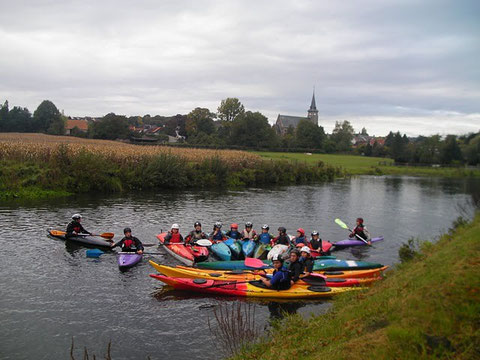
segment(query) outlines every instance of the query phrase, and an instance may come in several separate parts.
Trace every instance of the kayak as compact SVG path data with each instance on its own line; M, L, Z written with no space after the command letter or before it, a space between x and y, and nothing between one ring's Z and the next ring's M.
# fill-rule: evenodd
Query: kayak
M233 281L244 281L259 280L262 276L256 273L248 271L242 272L216 271L205 271L193 268L182 268L160 265L150 260L149 263L160 273L166 276L170 277L189 278L196 279L200 278L205 279L209 279ZM318 274L307 277L303 280L298 280L297 285L310 286L314 284L332 287L349 287L354 286L367 285L381 278L380 277L374 278L358 279L360 278L329 278L325 279ZM266 276L271 277L271 274Z
M168 253L175 258L185 264L191 266L196 262L203 261L207 259L209 253L207 248L201 246L195 245L193 246L182 243L172 243L165 245L164 242L164 238L168 233L162 233L157 235L158 239Z
M117 262L120 269L126 269L132 267L141 261L143 256L142 254L133 253L125 252L120 252L117 256Z
M342 271L338 270L318 271L314 271L315 274L320 274L329 278L373 278L380 277L384 271L389 267L385 266L381 268L371 269ZM216 270L195 268L177 265L176 268L188 270L194 270L199 272L208 273L217 273L223 270ZM249 270L231 270L225 271L231 273L240 273L251 272L255 271L251 269ZM269 267L270 268L264 269L267 274L271 274L273 272L273 268Z
M333 246L335 246L335 248L340 248L352 246L358 246L367 245L366 243L358 239L357 239L351 238L353 239L347 239L343 240L333 243ZM372 243L385 240L383 236L379 236L381 237L372 238L371 241Z
M227 261L231 260L232 253L231 252L230 248L223 242L218 242L211 245L210 249L214 255L218 258L223 261Z
M47 230L50 236L60 239L75 243L89 247L92 247L106 249L110 249L114 240L108 241L104 238L99 236L83 235L79 235L67 238L64 231L52 230Z
M269 252L267 256L267 259L270 260L276 255L281 255L287 252L287 251L289 247L290 246L284 245L279 244L274 246L273 247Z
M256 245L255 241L251 240L244 240L242 246L242 252L245 258L250 257L252 257L254 251L256 247Z
M242 246L238 240L231 238L229 238L223 242L229 247L233 257L237 259L241 259L242 250Z
M270 245L259 243L256 247L253 253L253 257L259 259L266 259L268 252L271 248Z
M284 298L290 299L321 298L331 297L349 291L361 289L357 287L342 287L332 288L324 286L301 286L296 284L287 290L274 290L266 288L260 281L251 281L247 282L241 281L229 281L201 279L181 278L169 277L162 275L149 274L151 277L161 281L166 284L171 286L176 289L218 295L248 297L275 298L281 299Z

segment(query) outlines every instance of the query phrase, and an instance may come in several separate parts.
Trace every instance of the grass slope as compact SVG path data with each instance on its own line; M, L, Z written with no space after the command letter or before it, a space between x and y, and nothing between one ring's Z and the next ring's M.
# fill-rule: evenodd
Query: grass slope
M421 255L390 273L386 279L365 292L349 294L336 300L332 311L325 315L315 316L306 320L297 315L288 318L273 330L272 338L237 356L237 359L426 359L434 358L447 359L480 359L480 214L472 223L456 230L453 235L444 235L437 244L426 243L422 247Z

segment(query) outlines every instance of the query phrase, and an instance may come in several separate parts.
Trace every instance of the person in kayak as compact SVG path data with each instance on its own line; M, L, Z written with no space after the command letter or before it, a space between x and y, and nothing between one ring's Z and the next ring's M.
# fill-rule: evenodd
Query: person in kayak
M292 285L299 280L300 276L303 272L303 265L300 263L299 258L299 253L297 249L295 249L291 251L289 260L290 260L289 270L290 274L291 283Z
M310 248L307 246L305 246L300 249L301 256L299 260L302 266L303 272L300 276L300 278L303 278L309 276L313 273L314 262L311 256Z
M319 251L321 255L325 255L324 251L323 250L322 240L319 236L319 235L318 231L314 230L311 234L311 239L309 244L310 246L313 250L317 250Z
M263 244L270 244L274 237L273 235L269 233L269 226L266 224L265 223L262 227L262 232L256 236L255 241L257 241Z
M175 224L172 225L171 229L167 234L164 239L164 244L177 243L183 243L184 241L183 237L179 232L179 225L175 223Z
M208 237L202 230L202 228L201 223L197 221L197 222L194 223L194 230L193 230L188 234L186 238L185 237L186 242L191 243L195 242L197 240L203 239L207 239Z
M306 245L307 241L306 237L305 236L305 231L303 228L299 228L298 230L297 228L297 235L294 239L294 244L298 246L299 245L301 244Z
M261 277L261 281L268 287L275 290L286 290L290 288L292 284L290 279L290 275L288 270L283 266L283 260L281 255L275 255L272 260L274 269L273 275L270 279Z
M255 239L256 235L257 235L255 231L253 230L253 226L252 222L249 222L249 221L245 223L245 228L241 233L243 241L244 240L251 240Z
M84 229L82 225L81 224L82 216L78 213L71 216L72 220L68 225L66 231L66 238L73 237L79 234L84 234L93 235L93 234Z
M348 236L351 238L357 238L357 236L358 236L365 240L369 244L371 244L371 237L369 232L364 224L364 222L363 218L357 218L356 221L356 226L353 230L351 234Z
M230 229L225 235L230 238L237 240L241 239L242 235L238 230L238 225L237 223L233 223L230 225Z
M120 246L122 250L122 252L135 252L138 254L142 254L144 249L144 248L140 240L132 235L132 230L128 227L124 229L124 237L118 242L111 245L112 249L118 246Z
M289 246L290 244L290 239L288 235L286 233L286 228L284 227L279 227L278 229L279 235L275 238L272 241L272 245L285 245Z
M214 223L213 232L210 234L209 239L214 242L223 241L227 239L221 230L222 224L219 222Z

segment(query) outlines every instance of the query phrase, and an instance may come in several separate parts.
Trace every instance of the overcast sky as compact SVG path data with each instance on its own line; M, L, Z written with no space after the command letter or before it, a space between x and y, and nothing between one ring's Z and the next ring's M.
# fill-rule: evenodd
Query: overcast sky
M50 99L69 116L102 116L109 112L127 115L164 115L185 114L197 107L206 107L215 112L222 98L238 97L248 110L263 112L273 124L278 114L306 116L314 85L320 124L330 133L336 120L349 119L358 132L364 125L370 134L385 135L390 130L405 132L410 135L460 133L480 130L480 1L404 0L326 1L220 1L184 0L46 1L0 0L0 101L8 100L10 105L27 106L32 113L43 99Z

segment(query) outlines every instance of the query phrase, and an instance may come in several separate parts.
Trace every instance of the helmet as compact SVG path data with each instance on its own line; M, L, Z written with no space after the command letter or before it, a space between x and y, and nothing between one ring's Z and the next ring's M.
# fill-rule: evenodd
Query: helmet
M265 223L262 227L262 229L264 229L269 230L269 226L266 224Z
M237 223L233 223L229 226L232 228L238 229L238 224Z
M279 226L278 231L282 233L286 233L286 228L284 227L280 227Z
M283 263L284 260L283 259L281 254L276 254L272 257L272 261L279 261Z
M199 226L201 226L201 223L197 221L197 222L194 223L194 227Z
M297 228L297 232L299 232L303 235L305 235L305 230L303 228L299 228L298 230Z
M71 216L73 217L70 217L74 220L80 219L83 217L79 214L77 213Z
M245 227L253 227L253 223L249 221L245 223Z
M222 227L222 223L220 222L215 222L214 227L215 227L220 229Z
M310 254L310 248L307 246L303 246L300 251L301 252L305 252L309 254Z
M359 224L363 224L363 220L364 222L363 218L359 218L361 217L357 218L357 221L361 223Z
M311 236L318 236L319 235L318 231L314 230L313 232L312 230Z
M125 227L123 231L124 233L124 234L128 232L132 232L131 228L127 227L126 228Z
M177 229L178 230L179 229L179 225L175 223L174 223L171 228L172 229Z

